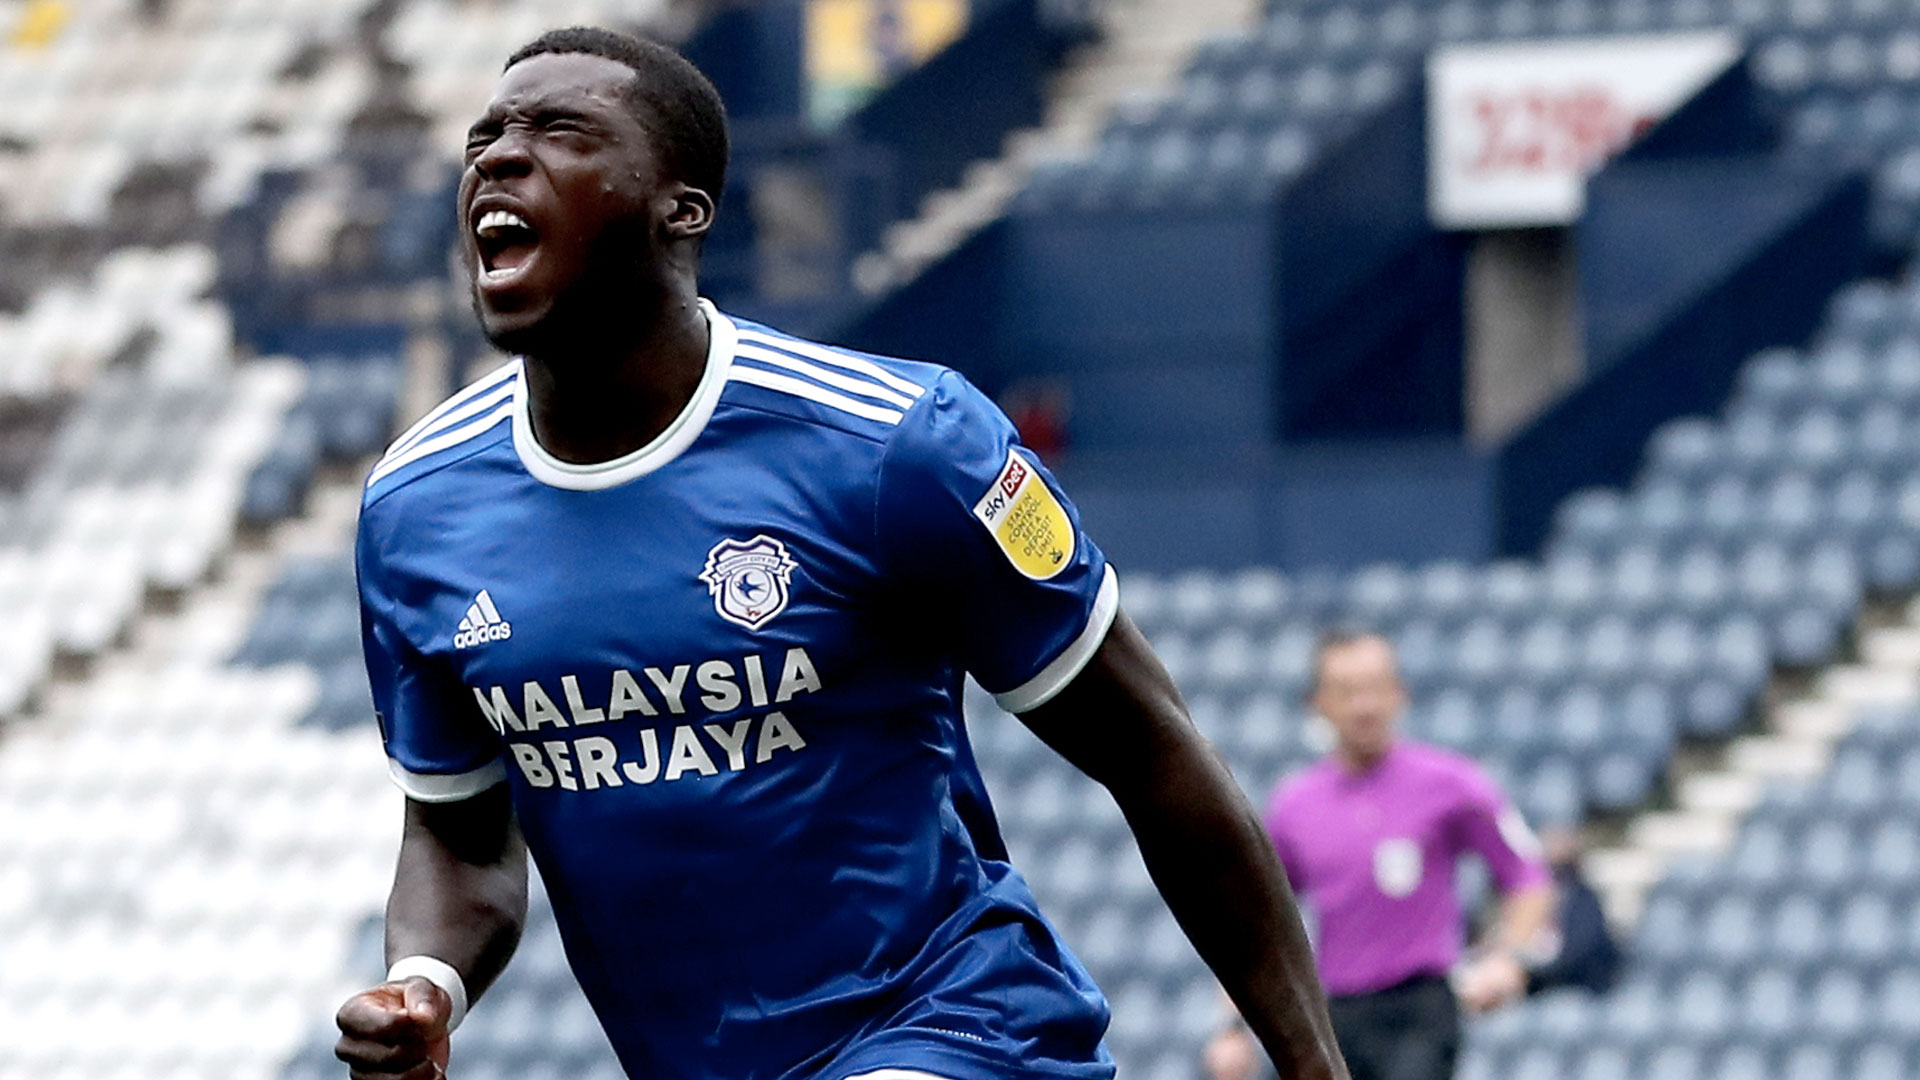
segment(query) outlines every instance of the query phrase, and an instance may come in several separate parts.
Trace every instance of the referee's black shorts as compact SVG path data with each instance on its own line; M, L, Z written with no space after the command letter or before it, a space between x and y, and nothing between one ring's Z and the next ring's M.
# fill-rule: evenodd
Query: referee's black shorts
M1438 975L1422 975L1376 992L1329 998L1329 1010L1335 1034L1353 1080L1452 1080L1462 1041L1459 1007L1447 979Z

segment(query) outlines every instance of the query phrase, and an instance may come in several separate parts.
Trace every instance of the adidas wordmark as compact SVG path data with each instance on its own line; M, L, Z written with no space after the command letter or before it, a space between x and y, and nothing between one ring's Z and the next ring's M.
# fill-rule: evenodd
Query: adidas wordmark
M502 618L487 590L482 589L478 594L458 626L453 642L456 649L465 649L492 642L506 640L511 637L511 624Z

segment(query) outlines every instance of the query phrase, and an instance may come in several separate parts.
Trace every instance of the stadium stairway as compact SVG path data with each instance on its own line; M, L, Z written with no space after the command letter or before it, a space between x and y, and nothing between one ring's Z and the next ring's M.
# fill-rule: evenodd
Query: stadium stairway
M1208 37L1248 24L1256 8L1249 0L1120 0L1099 5L1101 39L1078 50L1051 82L1045 119L1039 127L1012 133L1001 157L973 163L960 185L930 194L916 217L889 226L880 248L861 255L853 267L854 285L870 297L899 288L1004 212L1033 170L1046 162L1079 157L1091 149L1108 114L1122 101L1137 101L1162 94L1199 43Z
M1901 1080L1920 1071L1920 919L1920 696L1910 610L1908 627L1880 640L1889 669L1864 676L1858 669L1829 671L1815 703L1823 719L1781 717L1797 755L1755 752L1745 774L1768 777L1765 783L1740 785L1747 821L1713 838L1715 848L1676 862L1652 893L1632 938L1622 983L1604 997L1554 992L1472 1024L1462 1080L1668 1080L1785 1077L1795 1080ZM1830 757L1819 749L1838 736Z

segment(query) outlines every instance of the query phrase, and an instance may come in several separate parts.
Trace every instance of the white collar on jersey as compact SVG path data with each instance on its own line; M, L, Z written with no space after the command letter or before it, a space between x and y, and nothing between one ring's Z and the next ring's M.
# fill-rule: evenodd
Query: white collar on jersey
M705 369L692 398L678 416L649 444L613 460L588 464L574 464L557 459L538 443L531 425L524 369L515 382L512 419L514 446L522 463L533 477L551 486L575 490L601 490L646 475L677 458L704 430L724 389L737 344L738 331L732 322L703 297L698 303L709 324L710 342Z

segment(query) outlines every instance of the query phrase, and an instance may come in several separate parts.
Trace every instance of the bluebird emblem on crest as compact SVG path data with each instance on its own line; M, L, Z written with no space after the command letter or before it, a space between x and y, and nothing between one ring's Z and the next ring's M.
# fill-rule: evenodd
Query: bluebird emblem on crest
M699 577L708 587L718 614L729 621L756 631L787 607L791 574L797 565L781 541L760 534L747 541L725 539L711 549Z

